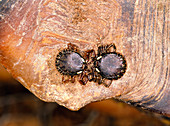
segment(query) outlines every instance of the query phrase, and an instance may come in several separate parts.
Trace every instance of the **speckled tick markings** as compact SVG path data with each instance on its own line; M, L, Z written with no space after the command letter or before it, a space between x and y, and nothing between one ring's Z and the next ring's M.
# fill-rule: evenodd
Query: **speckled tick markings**
M94 80L100 84L103 84L107 87L109 87L112 81L112 80L116 80L122 77L126 71L126 61L124 56L117 52L116 51L116 46L113 44L109 44L111 45L102 45L98 47L98 52L97 57L94 63L95 71L96 72L98 73L98 78L94 78L96 79Z
M59 72L63 75L62 81L65 83L71 82L73 83L75 82L75 78L77 75L79 83L84 85L89 81L93 81L98 83L99 84L103 84L107 87L109 87L114 79L115 80L116 80L122 77L126 71L126 61L124 56L119 53L116 52L116 48L114 44L106 45L102 45L98 47L98 49L97 56L94 50L89 50L82 52L79 50L77 46L70 43L69 42L68 47L68 48L63 50L57 55L56 60L56 67Z

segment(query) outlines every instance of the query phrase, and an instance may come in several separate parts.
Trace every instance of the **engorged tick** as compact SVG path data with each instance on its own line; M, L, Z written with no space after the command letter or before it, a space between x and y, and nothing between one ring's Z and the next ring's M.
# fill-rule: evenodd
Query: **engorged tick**
M95 62L94 63L96 73L99 73L94 75L96 75L96 77L94 77L94 80L100 84L102 84L102 83L107 87L109 87L112 81L112 80L116 80L122 77L124 74L126 70L126 61L124 57L124 56L119 53L116 52L116 48L114 44L109 44L111 45L107 45L103 46L103 45L98 47L98 55Z
M63 82L67 82L71 81L73 84L75 81L75 76L78 75L78 82L83 85L84 85L89 81L97 82L99 84L104 84L108 88L111 84L112 80L116 80L122 77L124 74L126 70L126 61L124 57L124 56L119 53L116 52L116 48L114 44L106 45L99 46L97 55L96 55L94 50L93 49L82 52L83 51L78 50L78 47L70 43L69 45L68 43L68 48L63 50L57 55L55 64L57 69L63 76Z
M59 72L63 74L64 75L71 75L71 76L80 74L83 70L83 63L86 61L80 56L82 55L80 55L76 52L68 50L65 50L61 52L57 55L56 62L56 66Z
M61 51L60 51L56 58L55 64L58 71L63 75L62 78L62 82L65 83L69 82L74 83L75 81L75 76L78 75L84 74L83 73L86 62L80 53L80 51L79 51L77 46L73 44L69 43L68 46L69 47L65 49Z

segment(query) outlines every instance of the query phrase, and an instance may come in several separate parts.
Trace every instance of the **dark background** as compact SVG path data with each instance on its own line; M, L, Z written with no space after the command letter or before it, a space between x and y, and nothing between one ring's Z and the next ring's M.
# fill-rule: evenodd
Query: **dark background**
M10 74L0 65L0 126L137 126L135 125L142 126L158 126L169 125L169 122L158 115L149 112L145 112L137 109L131 106L125 104L121 102L116 101L112 99L106 100L99 102L92 103L88 105L80 110L75 112L67 109L61 106L56 103L47 103L40 100L25 88L18 82L12 78Z

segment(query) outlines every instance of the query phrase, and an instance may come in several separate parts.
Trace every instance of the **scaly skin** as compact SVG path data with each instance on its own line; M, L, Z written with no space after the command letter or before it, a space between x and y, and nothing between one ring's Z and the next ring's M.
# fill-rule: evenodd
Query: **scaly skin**
M169 61L170 54L168 49L169 45L168 40L169 36L168 25L168 0L158 2L157 0L147 1L143 0L137 1L133 0L130 2L123 0L110 0L106 1L100 0L93 0L95 1L85 0L70 1L64 0L16 0L12 5L8 11L1 11L0 32L0 61L17 80L38 97L43 100L49 102L55 102L72 110L77 110L91 102L109 98L116 98L127 102L129 101L149 109L153 109L168 115L170 114L170 99L169 94L170 86L170 69ZM62 50L66 48L68 43L76 44L82 52L93 48L97 52L98 45L114 43L116 46L118 52L125 56L127 63L127 70L123 77L118 80L113 81L109 88L94 82L89 82L85 85L81 85L78 81L66 84L62 83L62 75L56 70L55 63L56 55ZM4 8L7 5L3 3ZM6 1L9 3L12 1Z

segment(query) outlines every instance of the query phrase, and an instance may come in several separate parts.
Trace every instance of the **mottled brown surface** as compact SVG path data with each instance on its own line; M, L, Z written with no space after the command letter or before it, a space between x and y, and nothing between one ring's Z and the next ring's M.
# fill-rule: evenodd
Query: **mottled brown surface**
M143 0L116 0L69 0L71 1L63 0L58 1L52 0L28 0L24 1L22 0L16 2L7 13L5 13L0 22L0 61L14 77L24 85L28 89L41 99L45 101L52 101L64 106L72 110L77 110L82 107L91 102L114 97L127 101L132 101L147 108L151 108L164 113L170 114L170 96L169 98L170 73L169 69L170 65L168 64L170 55L168 51L169 44L168 41L169 36L168 25L168 0L161 1L153 0L149 1ZM99 85L93 82L89 82L85 85L81 85L79 82L62 84L62 75L55 69L55 59L58 52L67 47L70 42L78 46L83 51L90 49L97 50L97 45L115 43L118 52L122 53L125 57L127 61L127 70L124 76L118 80L112 82L111 86L108 88L103 85Z
M15 80L10 77L9 73L5 72L4 68L0 64L0 126L75 126L76 125L91 126L137 126L135 125L142 126L164 126L164 124L170 125L170 121L166 120L163 116L154 116L150 113L144 113L143 111L139 111L135 108L124 103L118 102L111 99L107 100L104 100L100 102L91 103L84 107L78 111L71 111L55 103L50 103L41 101L25 88ZM7 81L5 77L9 79Z

